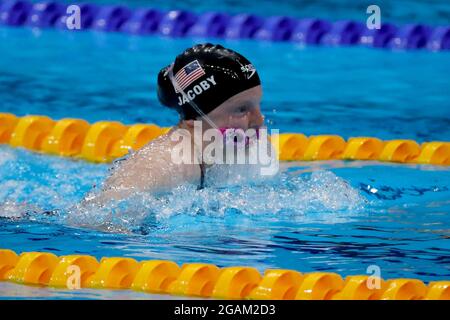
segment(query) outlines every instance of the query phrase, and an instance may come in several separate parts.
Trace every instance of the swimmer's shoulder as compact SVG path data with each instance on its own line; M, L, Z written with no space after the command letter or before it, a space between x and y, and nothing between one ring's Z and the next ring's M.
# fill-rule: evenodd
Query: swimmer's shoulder
M172 187L185 182L190 182L197 183L201 176L201 172L199 164L190 164L178 163L172 159L173 149L176 142L172 141L169 136L165 134L151 141L141 149L130 154L120 159L117 166L112 175L110 182L114 185L119 185L126 188L136 188L142 190L170 189Z
M132 170L134 171L139 169L143 170L147 168L165 166L171 159L171 153L174 145L166 133L152 140L141 148L139 150L131 151L126 155L114 161L115 167L125 170Z

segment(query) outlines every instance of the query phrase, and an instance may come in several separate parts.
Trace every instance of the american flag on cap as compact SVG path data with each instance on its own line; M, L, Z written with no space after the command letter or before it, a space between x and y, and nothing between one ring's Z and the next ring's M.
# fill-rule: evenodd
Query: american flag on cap
M194 60L186 65L175 74L175 79L178 84L179 87L183 90L191 84L202 76L206 74L205 73L203 69L197 60ZM175 90L177 93L179 92L176 87Z

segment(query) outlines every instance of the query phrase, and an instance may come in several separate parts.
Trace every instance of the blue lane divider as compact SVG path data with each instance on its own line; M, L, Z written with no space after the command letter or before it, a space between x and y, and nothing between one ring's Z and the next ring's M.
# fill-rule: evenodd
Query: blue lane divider
M91 28L95 30L104 31L119 31L122 26L125 22L129 20L132 15L132 11L123 6L102 6L96 14Z
M239 14L234 16L230 19L229 23L226 28L225 34L225 38L233 39L246 38L252 38L258 29L262 26L264 21L263 18L250 14Z
M323 36L331 30L332 24L327 21L319 19L303 19L298 22L292 33L291 40L298 43L311 44L316 45L320 44Z
M413 24L398 26L383 23L380 30L369 30L364 23L346 20L333 22L315 18L297 19L291 17L277 16L263 18L252 14L243 14L231 15L215 11L198 14L185 10L164 11L155 9L145 8L131 9L120 5L102 6L87 4L79 4L81 13L81 29L90 29L111 32L122 32L139 35L158 34L171 37L209 37L235 39L241 39L245 38L266 41L288 41L299 44L337 46L361 45L370 47L409 50L407 49L450 50L450 26L444 26L432 27L420 24ZM0 0L0 25L17 26L27 26L43 28L55 27L61 29L67 29L66 23L67 15L66 10L68 5L52 1L33 3L22 0Z
M45 2L43 3L39 3L32 6L27 18L24 24L34 27L41 27L41 28L54 26L60 17L65 14L66 7L56 2Z
M222 13L218 12L208 12L199 16L197 21L187 32L186 36L195 37L224 37L225 32L228 25L231 17L227 14Z
M388 46L392 48L403 49L418 49L426 47L429 36L431 33L431 28L426 26L420 25L406 25L399 29L399 30L389 42Z
M365 27L363 24L357 22L344 20L346 21L338 21L332 24L331 29L326 33L324 35L321 40L322 44L334 46L345 45L354 45L360 42L362 32Z
M185 36L188 31L198 20L198 16L188 11L182 10L175 10L167 13L163 15L162 19L159 24L158 29L159 33L166 36L179 37Z
M361 35L361 44L375 47L379 48L383 48L387 47L392 38L396 35L398 28L392 24L384 23L380 29L372 29L372 30L365 28L364 29Z
M447 26L443 27L438 27L433 30L428 40L427 44L427 48L431 50L449 50L450 48L450 26Z
M255 39L263 40L280 41L286 41L290 39L293 31L297 23L297 20L287 17L278 16L276 17L270 17L265 20L263 24L254 35Z
M120 31L128 33L141 35L152 34L156 33L159 25L161 21L164 14L164 12L153 9L138 9L132 13L131 17L124 23L120 29Z
M15 26L24 25L29 15L32 8L31 4L25 1L2 1L0 4L0 24Z

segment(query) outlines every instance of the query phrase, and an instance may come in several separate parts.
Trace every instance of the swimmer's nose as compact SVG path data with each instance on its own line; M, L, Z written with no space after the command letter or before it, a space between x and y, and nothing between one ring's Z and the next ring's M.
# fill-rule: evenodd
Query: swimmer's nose
M254 128L258 128L262 126L264 122L264 117L261 112L259 107L251 111L250 116L249 127Z

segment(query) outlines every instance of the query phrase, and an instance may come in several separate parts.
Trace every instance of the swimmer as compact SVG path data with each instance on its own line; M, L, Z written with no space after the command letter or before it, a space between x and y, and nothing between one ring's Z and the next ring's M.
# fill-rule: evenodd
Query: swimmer
M104 201L124 199L136 192L155 192L167 190L186 182L196 184L200 188L204 188L206 165L202 159L203 145L199 147L194 138L194 121L201 121L202 131L215 128L222 132L224 128L243 129L260 129L263 125L264 119L260 109L262 90L259 75L251 62L238 53L222 46L208 43L196 45L187 49L176 57L175 61L161 70L158 75L157 90L159 101L165 106L176 110L180 116L178 124L165 134L153 140L141 149L129 155L116 163L104 184L101 192L96 198ZM175 164L173 160L173 149L178 142L170 138L171 134L180 129L184 132L190 133L193 148L192 159L192 164Z

